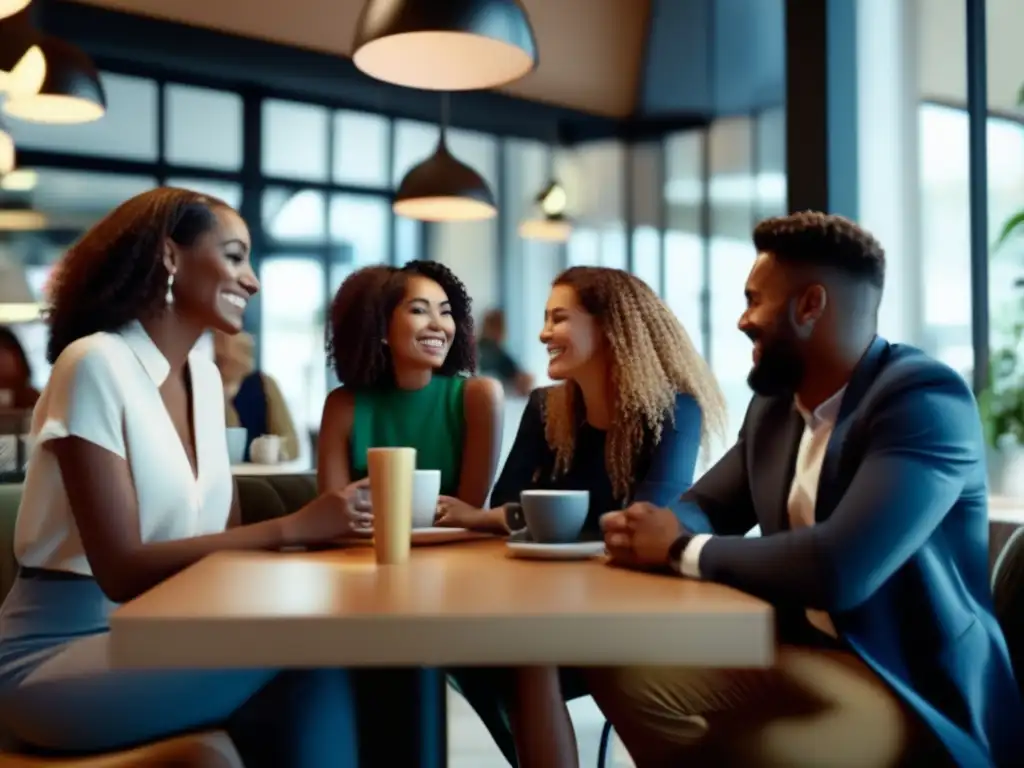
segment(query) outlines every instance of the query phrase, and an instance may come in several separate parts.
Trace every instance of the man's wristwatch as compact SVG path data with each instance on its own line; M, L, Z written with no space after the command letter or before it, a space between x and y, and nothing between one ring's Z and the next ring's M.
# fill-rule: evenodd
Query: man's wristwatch
M682 557L687 545L694 539L694 534L687 532L683 532L670 546L668 552L668 561L667 565L674 571L678 573L682 573Z

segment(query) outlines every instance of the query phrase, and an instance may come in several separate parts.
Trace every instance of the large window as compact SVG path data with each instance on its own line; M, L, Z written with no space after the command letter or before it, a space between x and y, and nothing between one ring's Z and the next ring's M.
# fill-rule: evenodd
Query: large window
M674 136L633 144L609 139L553 148L542 142L506 139L452 128L447 135L451 152L482 174L497 198L502 215L485 222L425 225L393 215L389 196L408 170L435 150L438 124L398 119L284 98L245 96L209 83L163 82L127 74L103 73L110 113L92 126L13 126L17 141L39 164L39 181L15 190L19 175L4 181L4 200L31 194L29 205L48 216L45 232L8 236L7 258L41 287L47 267L75 237L118 201L158 183L187 187L221 199L243 212L253 232L254 260L263 291L251 305L245 324L256 336L260 368L279 382L301 436L317 430L324 395L337 384L324 355L325 324L331 298L351 272L367 266L431 257L449 265L468 286L478 317L493 307L506 311L507 349L540 384L546 381L547 360L538 338L551 281L568 265L587 264L629 269L665 298L721 380L735 422L745 407L749 345L734 328L742 303L742 282L751 261L750 228L758 217L782 211L785 195L782 110L723 121ZM575 229L566 245L521 239L517 225L532 212L533 198L553 176L565 185ZM104 158L126 159L149 172L129 177L94 172ZM259 142L243 140L253 132L248 115L259 120Z
M971 325L970 201L968 119L966 110L932 104L922 104L919 116L920 136L922 269L924 346L931 352L969 378L974 365ZM987 125L988 159L988 240L994 243L1008 218L1024 207L1024 123L990 116ZM993 250L989 262L989 291L991 342L993 349L1006 345L1014 324L1020 322L1021 302L1018 284L1024 259L1024 239L1018 237Z

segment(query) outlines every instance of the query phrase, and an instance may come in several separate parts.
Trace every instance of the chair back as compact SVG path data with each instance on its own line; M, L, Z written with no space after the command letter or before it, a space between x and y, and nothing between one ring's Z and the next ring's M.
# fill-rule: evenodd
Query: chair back
M1024 680L1024 525L1015 530L1003 548L993 568L992 588L995 613L1005 636L1014 670L1019 686Z

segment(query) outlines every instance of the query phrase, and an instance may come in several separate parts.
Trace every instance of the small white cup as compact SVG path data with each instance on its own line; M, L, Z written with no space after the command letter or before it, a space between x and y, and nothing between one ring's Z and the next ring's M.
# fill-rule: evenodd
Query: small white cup
M248 432L246 428L242 427L226 427L226 434L227 446L230 464L235 465L243 463L248 436Z
M253 440L250 449L250 457L253 463L268 465L273 465L280 462L281 444L281 438L276 435L264 435Z
M434 522L441 482L441 470L416 470L413 478L412 522L413 528L425 528L432 527Z

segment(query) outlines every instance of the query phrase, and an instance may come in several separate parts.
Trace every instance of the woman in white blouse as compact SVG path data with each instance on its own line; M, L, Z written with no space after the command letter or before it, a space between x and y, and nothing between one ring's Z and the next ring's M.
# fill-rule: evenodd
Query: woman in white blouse
M249 260L250 237L243 219L223 202L182 189L161 188L139 195L120 206L83 236L56 267L50 289L50 356L54 371L35 408L32 424L34 442L14 538L20 573L0 612L0 728L29 745L66 752L108 751L210 728L226 729L247 766L331 767L357 764L354 712L348 676L341 670L121 671L107 666L108 612L214 551L271 549L320 542L369 526L369 520L338 494L325 494L289 517L242 527L226 448L224 402L219 374L209 356L189 353L207 329L238 333L247 303L259 288ZM203 764L221 765L237 758L228 751ZM169 755L165 762L192 760L195 755Z

